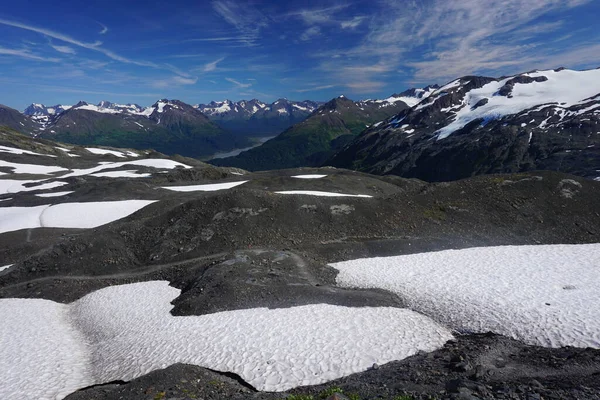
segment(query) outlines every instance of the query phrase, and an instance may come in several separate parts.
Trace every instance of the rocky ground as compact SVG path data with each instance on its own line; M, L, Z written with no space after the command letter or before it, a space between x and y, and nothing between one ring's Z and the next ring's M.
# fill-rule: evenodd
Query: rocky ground
M159 200L128 217L94 229L36 228L0 234L0 265L16 264L0 274L0 297L42 298L67 303L108 285L166 279L183 292L173 303L173 315L197 315L227 310L261 307L277 308L316 303L352 306L403 306L403 299L385 291L341 289L335 286L336 271L326 263L377 255L395 255L454 248L511 244L600 243L600 183L564 174L548 172L483 176L454 182L433 184L390 176L380 177L333 168L284 170L256 173L212 167L192 160L177 159L196 168L158 171L151 168L126 166L119 169L153 173L149 178L99 178L88 176L65 178L68 184L53 191L75 191L69 195L50 199L33 196L28 192L0 195L0 207L29 206L56 203L132 199ZM128 382L115 382L80 390L68 399L243 399L292 399L325 398L336 390L353 399L418 399L441 398L474 399L600 399L600 350L572 348L550 349L528 346L499 335L462 335L442 349L384 365L324 385L294 389L288 393L259 393L235 376L188 365L174 365ZM77 166L105 161L124 161L107 155L100 158L51 158L0 153L1 159L16 162L70 163ZM232 189L208 192L173 192L160 187L240 180L249 182ZM284 190L313 190L374 196L367 198L275 194ZM325 178L302 180L290 176L311 173L326 174Z

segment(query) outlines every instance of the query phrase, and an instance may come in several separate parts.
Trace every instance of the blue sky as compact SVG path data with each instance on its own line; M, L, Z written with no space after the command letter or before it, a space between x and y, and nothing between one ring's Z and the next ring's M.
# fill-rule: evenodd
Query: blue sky
M600 0L416 0L294 1L160 1L106 0L99 2L22 0L3 4L0 14L0 103L22 110L30 103L73 104L80 100L96 103L101 100L149 105L159 98L174 98L193 104L228 98L234 100L256 98L270 102L278 98L326 100L341 94L354 98L381 98L407 88L434 83L442 84L456 77L471 74L498 76L530 70L563 66L571 68L594 68L600 66L600 31L597 18L600 13Z

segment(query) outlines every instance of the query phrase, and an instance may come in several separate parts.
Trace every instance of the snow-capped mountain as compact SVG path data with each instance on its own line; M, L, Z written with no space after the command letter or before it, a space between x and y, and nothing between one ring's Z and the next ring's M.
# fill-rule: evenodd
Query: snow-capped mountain
M399 101L403 102L410 107L412 107L417 104L424 99L428 97L438 89L439 89L439 85L430 85L423 88L412 88L398 94L393 94L389 97L385 99L381 100L366 100L363 102L369 103L374 102L382 105L383 106L388 106L395 103Z
M33 103L24 110L23 114L29 116L34 122L39 124L44 127L49 124L52 118L67 110L72 107L67 105L62 105L46 106L43 104L37 103Z
M246 139L235 137L210 121L203 113L189 105L177 100L162 99L145 108L135 104L118 104L105 101L95 104L80 101L69 109L52 117L47 124L39 124L36 129L32 129L34 136L81 145L102 145L128 147L140 149L150 148L166 154L178 154L194 157L201 157L220 151L227 151L237 147L243 147L249 144Z
M356 169L379 174L392 174L434 181L459 179L477 174L524 171L534 169L548 169L595 177L600 164L600 70L575 71L560 68L556 70L536 71L500 78L468 76L454 80L436 90L416 105L367 130L328 161L329 165Z
M82 101L81 101L72 107L75 109L93 111L101 113L116 114L121 114L146 115L145 112L148 108L144 108L136 104L120 104L114 103L107 101L101 101L96 105L92 104Z
M198 109L210 118L215 119L220 119L235 118L239 117L244 118L249 118L257 112L267 107L267 104L255 99L247 101L245 100L234 102L230 100L218 101L213 101L207 104L198 104L193 107Z
M303 101L292 101L285 99L280 99L270 104L265 103L256 99L234 102L227 100L205 104L200 104L193 106L205 114L214 122L223 128L237 134L252 136L266 136L278 134L293 125L306 119L321 103L307 100Z
M37 103L33 103L24 110L23 114L31 116L44 116L55 115L67 110L71 108L71 106L63 105L46 106L43 104Z

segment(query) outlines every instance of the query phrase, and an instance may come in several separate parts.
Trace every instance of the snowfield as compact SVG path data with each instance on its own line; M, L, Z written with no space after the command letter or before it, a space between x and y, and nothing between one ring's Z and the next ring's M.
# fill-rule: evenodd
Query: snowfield
M154 202L153 200L126 200L120 201L73 203L66 203L54 205L45 205L33 207L0 207L0 233L8 232L23 229L46 227L51 228L92 228L112 222L127 216Z
M0 152L5 152L5 153L21 155L21 154L34 155L53 157L57 157L55 155L45 154L38 153L30 151L12 147L4 146L0 145Z
M238 186L249 181L238 181L236 182L229 182L213 184L192 185L180 186L171 186L161 187L164 189L181 192L202 191L214 191L228 189Z
M45 180L6 180L0 179L0 194L15 193L27 191L45 190L63 186L69 184L66 182L58 181L43 183L41 183ZM37 185L31 186L24 186L27 184L33 184L37 182Z
M58 172L68 171L68 169L60 167L54 166L48 166L33 164L27 164L8 162L0 159L0 167L7 167L12 169L12 173L17 174L36 174L47 175L52 174Z
M308 195L326 197L352 197L369 198L373 197L369 195L357 194L359 195L349 194L338 193L330 192L318 191L296 190L291 191L278 191L274 193L280 194L301 195Z
M321 304L279 309L261 308L229 311L199 316L174 317L170 314L171 302L181 293L163 280L110 287L96 291L69 305L36 299L0 299L0 313L4 319L0 327L0 335L3 339L3 356L0 361L3 378L0 382L0 397L10 399L59 399L82 387L117 380L129 380L176 363L187 363L235 373L258 390L283 391L297 386L318 384L367 369L375 363L381 364L405 358L419 351L431 351L440 347L452 337L451 333L428 318L406 309L383 307L350 308Z
M529 344L551 347L571 346L600 348L600 244L577 245L502 246L451 250L401 256L360 259L332 264L338 270L337 283L343 287L380 288L394 292L406 300L409 308L426 315L438 322L460 332L493 332L517 339Z
M298 175L292 176L292 178L303 179L318 179L326 177L328 175L314 174L306 174L304 175Z

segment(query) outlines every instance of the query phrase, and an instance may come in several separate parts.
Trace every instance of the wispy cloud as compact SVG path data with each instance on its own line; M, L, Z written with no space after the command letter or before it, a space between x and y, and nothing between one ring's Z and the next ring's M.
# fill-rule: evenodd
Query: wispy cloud
M400 2L393 0L381 0L381 10L369 21L367 34L355 46L323 52L316 56L324 58L318 68L330 73L334 81L358 91L374 90L397 71L408 68L413 80L435 82L440 82L459 76L471 74L501 74L508 70L517 70L531 65L534 60L540 61L544 54L552 53L560 46L548 41L548 35L563 28L565 22L550 19L540 24L541 18L551 13L563 12L592 0L508 0L500 2L489 0L433 0L426 2ZM363 24L366 20L355 18L342 22L347 29ZM580 52L573 52L568 58L574 60L577 56L582 60L590 57Z
M357 27L362 24L362 22L367 18L363 16L358 16L348 20L342 21L341 20L340 25L342 29L353 29Z
M235 2L230 0L216 0L212 2L213 10L227 22L237 29L243 36L235 38L249 46L254 46L259 38L261 30L269 25L269 20L265 15L255 8L248 4Z
M52 45L51 43L51 47L57 51L66 54L76 54L76 51L72 48L68 46Z
M225 78L225 80L236 85L239 88L247 88L252 86L252 83L242 83L232 78Z
M301 41L307 41L312 39L320 35L321 34L321 30L318 26L313 26L304 31L300 37Z
M5 55L17 57L30 60L50 62L58 62L62 60L55 58L51 58L45 57L32 53L28 50L22 49L11 49L0 47L0 55Z
M309 25L322 24L326 24L331 23L336 21L334 17L340 11L350 6L347 4L343 4L334 6L322 8L308 9L302 9L297 11L289 12L286 16L296 17L301 19L305 24Z
M99 52L116 61L140 66L144 66L158 68L162 68L158 65L151 62L133 60L115 53L107 49L100 47L103 43L99 41L92 43L83 42L67 35L43 28L27 24L21 23L16 21L12 21L0 18L0 24L14 27L34 32L77 46Z
M222 57L212 62L205 64L203 68L202 69L203 72L210 72L216 70L217 66L218 63L222 62L225 58L226 57Z
M152 87L159 88L171 88L175 86L184 86L195 85L199 79L196 77L190 77L175 76L165 79L153 79L150 84Z
M328 89L338 86L336 85L324 85L320 86L316 86L308 88L298 89L294 91L301 93L316 91Z
M107 26L99 22L97 23L101 26L101 30L98 32L101 36L102 35L106 34L109 30Z

